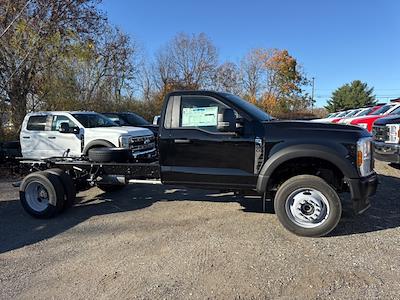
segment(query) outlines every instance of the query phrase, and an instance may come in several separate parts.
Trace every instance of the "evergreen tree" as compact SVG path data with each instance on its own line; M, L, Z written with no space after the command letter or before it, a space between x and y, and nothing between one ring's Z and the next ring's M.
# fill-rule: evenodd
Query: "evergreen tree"
M373 88L368 87L367 83L364 83L359 80L355 80L350 83L344 85L335 90L332 94L331 99L327 103L325 107L329 112L333 112L348 109L362 107L375 104L376 102L375 96L373 93Z

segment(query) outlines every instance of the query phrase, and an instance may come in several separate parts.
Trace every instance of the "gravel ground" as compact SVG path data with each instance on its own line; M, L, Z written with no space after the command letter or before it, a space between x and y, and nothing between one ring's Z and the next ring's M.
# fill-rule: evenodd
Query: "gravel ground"
M158 185L135 184L115 194L105 194L96 188L79 194L79 204L53 220L36 220L26 215L19 205L17 189L11 187L9 181L3 180L0 185L0 299L7 299L79 299L138 298L143 299L229 298L258 299L262 298L303 299L350 299L371 298L398 299L400 292L400 210L398 193L400 180L400 171L386 164L377 162L376 168L380 174L381 185L370 209L364 215L353 217L347 204L340 225L329 237L314 239L296 237L282 228L275 215L260 213L261 201L249 198L236 198L229 194L220 194L191 189L180 189Z

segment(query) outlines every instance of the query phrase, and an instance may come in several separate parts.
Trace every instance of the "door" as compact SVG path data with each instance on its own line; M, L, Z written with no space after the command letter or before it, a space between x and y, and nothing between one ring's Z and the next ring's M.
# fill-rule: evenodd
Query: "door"
M49 146L49 142L47 138L47 130L48 115L46 114L31 115L24 120L21 131L20 138L22 156L26 158L38 159L47 157Z
M79 157L81 156L82 144L81 136L83 135L82 129L79 130L78 125L73 122L68 116L64 115L53 115L52 117L50 131L48 131L49 149L48 157L55 157L66 156ZM68 123L71 129L76 128L78 133L63 133L59 132L59 130L61 123Z
M230 108L220 100L209 96L188 95L171 97L167 107L167 112L165 116L163 132L160 138L160 161L163 182L187 185L222 188L253 188L256 184L256 177L254 173L254 160L255 146L254 135L250 122L243 120L243 129L241 133L231 132L222 132L217 129L218 117L224 109Z

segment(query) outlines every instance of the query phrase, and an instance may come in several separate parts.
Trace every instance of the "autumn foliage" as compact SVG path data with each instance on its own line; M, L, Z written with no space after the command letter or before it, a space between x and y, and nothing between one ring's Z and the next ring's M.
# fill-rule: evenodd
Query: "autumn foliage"
M135 111L150 120L159 114L164 97L168 92L179 89L207 89L230 92L239 95L277 117L308 109L310 105L310 99L303 89L308 83L302 70L297 61L286 49L252 49L237 62L227 61L220 63L217 48L205 33L193 34L179 33L163 46L152 56L148 57L138 42L108 23L106 18L98 8L98 0L87 0L67 2L62 0L40 0L28 2L21 0L0 0L0 32L5 32L1 39L0 50L0 113L4 123L8 123L14 131L18 128L24 116L28 111L53 110Z

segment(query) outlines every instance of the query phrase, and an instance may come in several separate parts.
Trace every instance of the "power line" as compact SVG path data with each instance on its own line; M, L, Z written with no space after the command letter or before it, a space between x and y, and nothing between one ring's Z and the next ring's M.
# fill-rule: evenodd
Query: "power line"
M32 0L28 0L25 4L21 10L11 22L5 29L0 36L0 38L6 33L13 24L20 16L25 9Z

